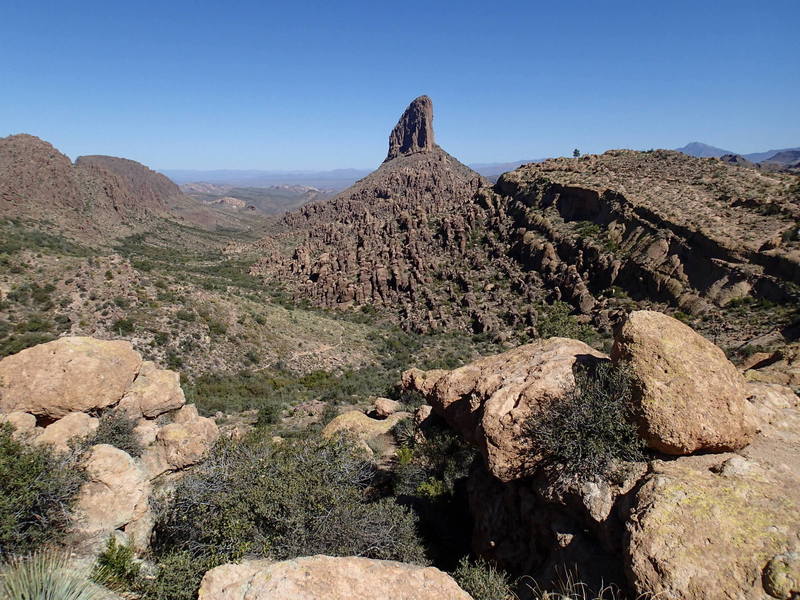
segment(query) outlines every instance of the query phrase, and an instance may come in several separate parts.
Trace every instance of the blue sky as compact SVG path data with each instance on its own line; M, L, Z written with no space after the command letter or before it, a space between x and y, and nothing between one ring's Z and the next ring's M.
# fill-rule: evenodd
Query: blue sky
M322 169L375 166L384 159L389 131L409 101L423 92L433 97L437 142L464 162L499 162L567 154L576 146L586 153L613 148L678 147L694 139L741 152L800 145L800 5L799 1L617 1L375 2L269 2L109 1L53 2L0 0L0 136L22 132L38 135L72 157L94 153L129 157L156 168Z

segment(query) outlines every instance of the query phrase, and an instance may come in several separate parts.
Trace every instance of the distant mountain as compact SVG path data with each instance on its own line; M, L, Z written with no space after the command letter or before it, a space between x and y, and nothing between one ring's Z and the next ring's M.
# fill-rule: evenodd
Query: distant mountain
M787 166L794 165L800 161L800 148L796 149L789 149L776 152L772 155L762 161L762 162L776 165Z
M768 159L772 162L787 165L792 163L789 156L784 156L776 160L773 158L776 154L780 154L786 152L800 151L800 147L786 148L746 154L742 154L720 148L699 142L692 142L682 147L675 150L694 157L703 158L711 157L718 158L728 155L737 155L742 157L753 163L759 163Z
M309 186L301 185L280 185L264 187L239 187L231 185L204 183L188 183L181 185L180 189L187 195L206 204L224 204L228 206L243 208L248 206L255 210L268 214L279 214L299 207L306 203L319 201L333 196L336 192L330 189L324 190Z
M682 147L675 150L694 157L703 158L711 157L718 158L727 155L733 155L737 153L717 147L699 142L692 142Z
M490 180L494 181L503 173L514 170L525 164L536 163L541 162L546 159L538 158L540 159L524 159L511 162L497 163L475 163L468 165L472 169Z

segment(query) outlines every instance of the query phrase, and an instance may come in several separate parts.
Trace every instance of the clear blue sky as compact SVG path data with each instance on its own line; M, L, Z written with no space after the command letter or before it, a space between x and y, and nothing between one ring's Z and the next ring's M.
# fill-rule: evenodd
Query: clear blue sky
M437 142L464 162L496 162L567 154L575 147L590 153L616 147L677 147L695 139L743 153L800 144L800 0L587 1L451 2L247 1L210 2L174 0L156 2L0 0L0 136L26 131L46 139L70 156L94 153L129 157L156 168L319 169L374 166L384 159L389 131L409 101L423 92L433 97Z

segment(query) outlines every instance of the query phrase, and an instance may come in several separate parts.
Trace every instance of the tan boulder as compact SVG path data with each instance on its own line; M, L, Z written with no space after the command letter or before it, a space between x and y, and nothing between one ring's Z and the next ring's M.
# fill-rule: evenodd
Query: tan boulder
M26 349L0 360L0 412L22 411L58 419L72 412L86 412L111 406L119 401L138 373L142 363L141 358L128 341L113 341L99 340L88 337L65 337L57 340Z
M183 469L200 461L219 436L219 429L212 419L199 417L191 421L168 424L160 428L156 435L156 440L145 452L142 457L143 463L151 479L169 471L175 471Z
M411 416L408 412L397 412L384 419L374 419L359 411L347 411L336 417L328 423L322 432L323 437L331 437L340 432L349 432L360 440L365 441L372 439L384 434L388 434L398 422Z
M350 600L356 598L362 600L471 600L470 596L460 588L450 576L435 568L356 557L331 557L319 555L271 563L267 561L247 561L240 564L226 564L208 571L203 578L197 600Z
M504 482L526 475L542 459L536 453L524 431L528 419L554 402L559 402L575 384L574 369L577 363L607 359L604 354L579 341L565 338L551 338L516 348L501 354L484 358L449 372L435 371L431 377L422 372L405 373L403 379L408 388L422 393L435 412L439 414L468 441L480 449L492 474Z
M137 418L143 416L149 418L154 418L162 414L182 407L185 403L184 394L180 386L180 377L177 372L158 369L154 363L147 361L142 364L140 371L120 403L120 409L125 411L130 417Z
M15 431L15 435L22 439L27 439L36 434L36 420L35 416L29 413L18 411L5 414L0 414L0 423L6 422L13 426Z
M195 404L185 404L172 415L173 421L175 423L185 423L197 420L200 416Z
M75 534L82 540L104 541L110 533L146 516L149 510L148 499L150 492L150 484L145 473L127 453L110 445L102 444L91 447L85 462L85 466L89 479L82 488L77 499L75 512L76 516Z
M777 582L781 567L772 563L778 556L800 551L800 514L799 481L774 468L737 455L724 454L685 457L669 462L654 461L650 474L636 494L631 515L626 526L628 530L626 558L631 585L636 593L652 592L657 597L691 600L726 599L730 598L757 599L768 598L763 587L772 577L775 590L786 583ZM773 597L789 599L790 595Z
M388 398L378 397L373 401L373 412L380 418L385 418L401 410L402 404L399 402Z
M748 414L747 391L744 379L721 349L679 321L662 313L651 311L633 311L615 333L612 360L630 366L633 380L633 399L636 405L641 435L650 447L666 454L681 455L702 451L720 452L744 447L751 441L755 428Z
M69 442L74 439L86 438L97 430L99 423L99 419L94 418L83 412L74 412L65 416L46 427L42 432L34 441L38 444L49 444L59 451L67 451L69 448Z
M137 422L133 432L142 448L145 448L155 442L160 426L153 420L142 418L140 418Z

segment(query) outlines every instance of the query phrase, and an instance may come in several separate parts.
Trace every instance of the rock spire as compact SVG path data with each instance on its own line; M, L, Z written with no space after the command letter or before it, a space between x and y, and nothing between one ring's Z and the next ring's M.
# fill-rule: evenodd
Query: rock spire
M433 127L433 110L431 98L424 95L414 99L407 108L390 134L389 143L389 149L386 161L402 156L424 151L430 151L435 147Z

